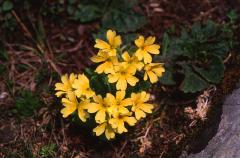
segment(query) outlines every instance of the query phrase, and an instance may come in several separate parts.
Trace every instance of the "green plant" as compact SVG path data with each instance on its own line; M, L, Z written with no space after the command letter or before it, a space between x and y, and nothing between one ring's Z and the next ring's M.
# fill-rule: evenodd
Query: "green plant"
M111 28L116 30L119 32L130 32L135 31L143 26L146 22L146 18L143 16L133 11L133 7L134 7L138 4L138 0L130 0L132 1L124 0L94 0L88 1L90 0L84 0L80 2L76 0L69 0L68 2L67 11L69 15L70 15L72 19L82 22L90 22L94 20L101 19L102 30L103 29L107 29Z
M16 22L11 13L12 10L14 6L12 1L10 0L3 0L3 1L0 5L0 18L1 28L5 29L14 30L15 26L16 26Z
M56 144L52 144L54 143L45 145L42 147L41 148L39 152L39 154L41 157L42 158L52 158L56 157Z
M180 84L180 90L186 93L194 93L202 90L206 88L211 84L218 84L221 80L224 74L224 69L225 69L223 61L227 56L229 52L234 46L233 28L234 20L236 20L235 14L231 13L230 22L222 26L217 24L212 21L208 21L205 23L196 23L192 26L191 30L183 29L180 37L170 37L168 33L165 33L163 39L163 46L162 51L163 59L160 60L166 60L166 72L160 80L161 84L170 85Z
M6 72L7 68L6 63L8 60L8 54L2 42L0 40L0 75L4 74Z
M17 113L18 113L22 116L29 117L27 116L31 116L33 115L35 110L37 110L37 109L40 105L40 101L38 96L35 96L32 92L28 91L22 91L18 97L16 98L15 107L17 111Z
M107 40L97 39L94 47L100 51L90 59L96 64L95 72L89 68L86 69L86 74L73 74L60 76L62 82L55 84L56 96L58 97L62 97L62 103L64 107L61 111L62 114L65 118L71 115L77 115L82 122L86 122L90 125L89 121L94 115L94 126L96 126L93 130L97 136L105 134L106 138L109 140L115 138L115 134L121 134L128 131L125 125L134 126L141 118L145 118L147 114L152 112L154 105L149 103L150 94L146 92L152 84L156 83L165 71L162 63L153 63L152 57L159 54L160 45L155 44L155 37L151 36L147 38L140 36L133 42L136 44L129 47L122 44L121 36L117 35L115 31L109 30L106 33Z

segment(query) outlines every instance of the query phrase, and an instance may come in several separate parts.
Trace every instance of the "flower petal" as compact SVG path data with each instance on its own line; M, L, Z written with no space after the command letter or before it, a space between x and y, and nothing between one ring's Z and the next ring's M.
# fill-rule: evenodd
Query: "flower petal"
M134 126L136 124L137 120L133 117L124 117L124 121L128 123L130 126Z
M96 63L102 62L107 60L108 59L102 56L96 55L90 58L91 60L92 61Z
M97 38L95 42L97 43L93 46L96 48L101 49L110 49L110 45L106 42L102 40L98 39Z
M144 37L143 36L139 36L135 41L136 46L140 48L141 47L144 45Z
M160 46L156 44L148 46L147 47L146 45L145 50L152 54L159 54L160 53L159 48L160 50Z
M116 94L116 99L120 101L124 99L125 97L126 92L124 91L117 91Z
M118 126L117 129L119 134L124 133L122 132L127 132L127 130L124 125L124 121L123 120L119 120L118 122Z
M152 61L152 56L147 52L146 51L143 55L144 61L145 64L153 62Z
M67 106L61 110L61 114L62 113L64 118L68 117L68 116L74 112L77 108L76 106L78 105L72 104L72 106Z
M155 37L151 36L149 36L145 41L145 43L144 43L146 46L151 45L155 42Z
M106 113L105 109L100 109L102 110L99 110L95 116L95 119L97 123L103 123L105 121Z
M106 123L102 123L104 124L101 124L94 128L93 131L94 132L96 133L96 136L99 136L104 133L106 127Z
M86 108L89 113L95 113L99 110L101 106L99 104L91 103L92 104L88 104L88 106Z
M128 62L130 59L130 57L127 51L125 51L122 55L122 59L123 57L124 61Z
M116 36L114 40L114 44L113 47L115 48L119 47L122 43L121 37L119 35L117 36Z
M138 109L136 109L135 114L136 119L139 120L142 118L145 118L146 116L146 115L142 110Z
M143 58L143 54L147 53L146 52L146 51L140 48L136 51L135 56L139 59L137 60L142 60Z
M149 77L151 83L156 83L158 80L158 76L154 73L152 71L148 71L147 73Z
M143 103L145 104L141 104L137 106L143 111L147 113L152 113L152 109L155 107L151 104Z
M139 80L139 79L134 76L130 75L127 77L127 81L131 86L135 86L136 84Z
M116 35L116 32L111 30L108 30L107 33L107 38L109 42L109 44L113 46L114 42L114 39Z
M105 133L106 138L109 140L115 137L115 134L112 128L108 125L106 128Z
M119 80L119 75L117 74L109 74L108 77L108 81L109 83L113 83L117 82L118 78Z
M116 85L117 90L126 90L127 86L127 82L124 77L120 77Z
M86 118L88 118L88 114L83 108L79 106L78 109L78 115L81 121L82 120L84 122L86 122Z

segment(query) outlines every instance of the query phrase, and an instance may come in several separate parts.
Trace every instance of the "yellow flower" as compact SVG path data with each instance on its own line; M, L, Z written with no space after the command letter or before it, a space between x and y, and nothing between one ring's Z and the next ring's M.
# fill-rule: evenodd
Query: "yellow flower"
M99 73L99 74L103 73L103 72L107 74L108 73L114 73L114 65L118 64L118 62L117 57L113 56L109 56L107 52L102 51L98 51L100 52L95 56L92 57L91 60L96 63L103 63L101 64L96 68L95 72Z
M154 44L155 40L155 37L149 36L151 37L149 37L145 40L143 36L139 36L139 38L135 40L135 43L138 48L138 49L135 54L138 58L140 60L144 59L144 63L147 64L145 63L150 63L152 62L152 58L150 54L158 54L160 53L159 48L160 50L160 46L156 44Z
M122 63L127 65L134 75L135 74L137 69L139 71L143 68L144 64L140 61L139 61L137 57L134 55L131 57L130 56L127 51L122 54L122 59L123 57L124 62L122 62Z
M109 124L105 122L106 123L103 123L99 125L95 128L92 130L97 134L95 135L99 136L105 132L105 135L108 140L115 138L115 134L114 130L111 126L110 124L109 126Z
M158 81L158 77L160 77L164 74L162 73L165 72L165 67L164 69L163 64L159 63L151 63L146 65L145 65L144 69L145 71L144 76L144 80L147 80L149 76L149 78L151 83L156 83Z
M88 112L91 113L96 113L95 118L96 122L98 123L102 123L106 121L106 117L108 110L109 106L107 102L106 103L106 99L103 99L101 95L96 95L98 96L93 96L93 99L95 103L92 105L87 107Z
M121 133L129 131L125 128L124 122L125 124L125 122L129 124L127 125L134 126L136 124L137 120L133 117L126 115L116 114L114 117L109 120L109 125L110 123L115 130L116 128L117 133L121 134ZM131 115L130 112L129 115Z
M72 73L71 73L69 77L68 76L67 74L66 74L62 76L61 75L61 79L62 83L56 83L55 86L55 90L57 91L55 95L58 97L59 97L63 94L67 94L67 93L72 91L72 84L76 78L76 75Z
M127 84L128 82L131 86L135 86L136 84L139 80L140 79L136 78L128 67L127 65L120 63L122 64L120 64L116 66L115 67L115 73L111 74L108 75L108 79L109 83L113 83L117 82L116 86L117 90L126 90L127 86Z
M89 81L87 77L83 74L79 74L77 80L76 78L72 85L73 88L77 90L74 91L77 96L77 97L86 96L86 98L89 98L95 95L95 93L91 88L89 84Z
M131 100L130 98L126 98L125 100L125 91L118 91L116 92L116 96L115 98L112 94L108 93L107 94L105 100L110 107L108 109L109 114L112 115L116 114L117 113L124 114L129 113L129 111L126 107L130 105L131 105Z
M89 115L85 110L88 105L89 107L89 104L93 104L88 100L83 100L79 102L78 101L74 93L73 92L69 92L68 98L64 98L63 97L62 102L64 106L65 107L61 110L61 114L62 113L64 118L68 117L71 114L77 110L78 110L78 115L80 119L84 122L86 122L86 120L89 116Z
M150 98L150 94L148 94L144 91L140 93L135 94L137 93L133 93L131 94L132 104L132 109L131 109L135 114L136 119L139 120L146 117L146 114L144 113L152 113L152 110L154 107L152 104L146 103L149 99Z
M107 32L107 38L108 42L102 41L104 40L96 39L96 45L95 43L94 47L109 53L110 56L116 56L116 52L117 52L116 48L120 46L122 42L121 39L121 37L119 35L117 36L115 31L109 30Z

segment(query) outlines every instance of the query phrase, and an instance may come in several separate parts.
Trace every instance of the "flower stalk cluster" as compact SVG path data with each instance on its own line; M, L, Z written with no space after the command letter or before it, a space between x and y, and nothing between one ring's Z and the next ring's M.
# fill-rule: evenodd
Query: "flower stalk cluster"
M143 36L139 36L135 41L135 50L131 51L123 50L121 48L122 43L121 36L117 35L115 31L109 30L106 32L107 41L96 39L96 44L93 46L99 50L97 54L90 59L97 64L95 71L98 75L103 74L107 76L107 82L116 87L114 92L108 92L104 94L98 94L94 91L95 87L91 87L91 80L84 74L78 74L63 75L61 78L62 83L56 83L55 87L57 97L62 97L62 103L64 107L61 111L64 118L65 118L77 111L79 117L82 122L86 122L91 115L89 114L94 114L96 126L92 131L98 136L104 134L108 140L115 138L115 134L121 134L128 131L127 126L133 126L140 120L146 117L146 115L151 113L155 105L148 103L150 94L145 91L131 92L127 95L128 88L136 86L137 82L144 81L149 82L152 84L157 82L159 77L161 77L165 70L162 63L153 63L152 55L156 55L160 53L160 46L155 43L155 37L151 36L145 39Z

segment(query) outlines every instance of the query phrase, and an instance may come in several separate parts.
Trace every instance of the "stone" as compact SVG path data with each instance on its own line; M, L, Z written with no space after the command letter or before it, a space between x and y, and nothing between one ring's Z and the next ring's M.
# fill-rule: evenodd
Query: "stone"
M200 153L188 155L187 158L240 158L240 88L236 90L231 94L232 95L227 96L225 101L223 105L223 109L220 123L216 134L209 142L205 149L203 149Z

